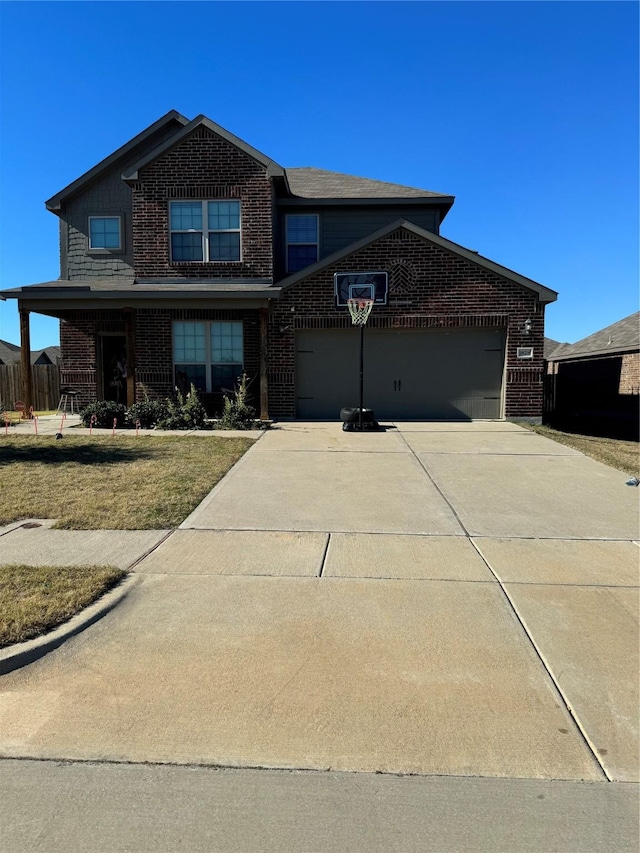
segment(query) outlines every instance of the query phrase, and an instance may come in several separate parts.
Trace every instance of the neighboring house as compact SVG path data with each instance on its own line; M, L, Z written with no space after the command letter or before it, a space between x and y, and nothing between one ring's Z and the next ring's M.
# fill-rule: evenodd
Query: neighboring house
M544 309L557 293L441 236L439 230L455 198L439 193L311 168L285 168L202 115L191 121L172 111L47 201L46 207L60 218L60 279L3 291L3 297L19 299L24 346L28 346L28 311L61 318L62 383L79 389L81 402L114 397L123 383L130 403L146 394L157 397L194 382L214 408L242 371L247 371L262 418L338 418L340 408L358 403L358 333L336 295L335 274L363 275L345 283L377 280L376 300L365 334L365 402L381 418L527 418L539 420L542 414Z
M595 419L602 424L606 421L626 422L631 431L638 434L638 405L640 390L640 311L629 316L573 344L561 344L545 339L545 354L548 378L547 411L557 419Z
M33 365L51 365L59 363L61 356L60 348L56 346L52 346L30 352L30 363ZM21 363L21 347L5 341L0 340L0 365L18 364Z

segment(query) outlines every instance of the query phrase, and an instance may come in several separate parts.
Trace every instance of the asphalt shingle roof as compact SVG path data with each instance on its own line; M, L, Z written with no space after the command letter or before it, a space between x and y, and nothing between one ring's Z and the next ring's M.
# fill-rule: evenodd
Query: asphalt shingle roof
M627 317L572 344L561 345L562 349L554 351L551 355L551 360L561 360L640 350L640 312L636 312Z
M12 364L20 361L20 347L6 341L0 340L0 364Z
M310 167L286 168L286 174L292 194L302 198L417 198L450 199L450 196L427 190L391 183Z
M6 341L0 340L0 363L5 365L21 363L21 347ZM41 349L31 351L30 356L31 364L35 364L38 358L44 353L52 364L56 364L60 360L61 352L59 346L52 346Z

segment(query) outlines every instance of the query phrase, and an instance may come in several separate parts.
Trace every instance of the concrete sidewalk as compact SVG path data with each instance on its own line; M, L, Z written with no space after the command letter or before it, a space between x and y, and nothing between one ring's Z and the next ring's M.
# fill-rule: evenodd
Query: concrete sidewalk
M381 434L342 434L339 425L294 423L268 431L181 526L161 541L140 542L128 552L141 580L115 611L48 657L0 681L0 749L4 756L274 767L571 780L638 780L638 497L623 474L511 424L397 424ZM82 533L22 528L0 537L26 551L28 542L56 533Z

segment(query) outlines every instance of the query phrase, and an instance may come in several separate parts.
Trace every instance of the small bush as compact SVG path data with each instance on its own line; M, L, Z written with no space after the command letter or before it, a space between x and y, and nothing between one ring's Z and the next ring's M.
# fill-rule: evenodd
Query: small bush
M136 421L139 421L142 428L152 428L169 415L168 400L149 399L145 394L145 399L135 404L128 409L126 413L126 420L130 425L135 427Z
M125 424L125 419L126 409L124 405L113 401L98 401L87 405L80 413L81 423L86 427L91 427L91 419L95 414L95 419L94 425L99 428L112 428L115 417L118 427L123 427Z
M191 383L191 390L185 397L182 392L176 389L176 400L168 400L166 404L167 408L166 415L157 424L157 428L166 430L173 429L202 429L206 424L207 417L205 407L199 399L195 386Z
M254 408L248 404L247 400L248 394L248 377L244 372L238 380L236 388L232 397L225 397L223 407L222 413L217 422L218 429L253 429L256 425L256 413Z

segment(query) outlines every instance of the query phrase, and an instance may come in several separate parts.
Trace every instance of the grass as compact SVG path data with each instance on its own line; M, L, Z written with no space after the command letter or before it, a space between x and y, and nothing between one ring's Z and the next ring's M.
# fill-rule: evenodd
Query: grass
M522 424L538 434L575 449L596 460L633 476L640 477L640 446L638 442L570 433L561 431L545 425L536 425Z
M127 573L120 569L102 566L58 567L32 567L24 565L0 566L0 648L11 644L25 641L53 629L95 600L119 581Z
M30 517L57 519L57 527L71 529L156 529L177 527L254 442L243 438L153 436L149 437L73 436L68 433L58 442L53 437L29 435L0 436L0 466L3 487L0 491L0 525Z

